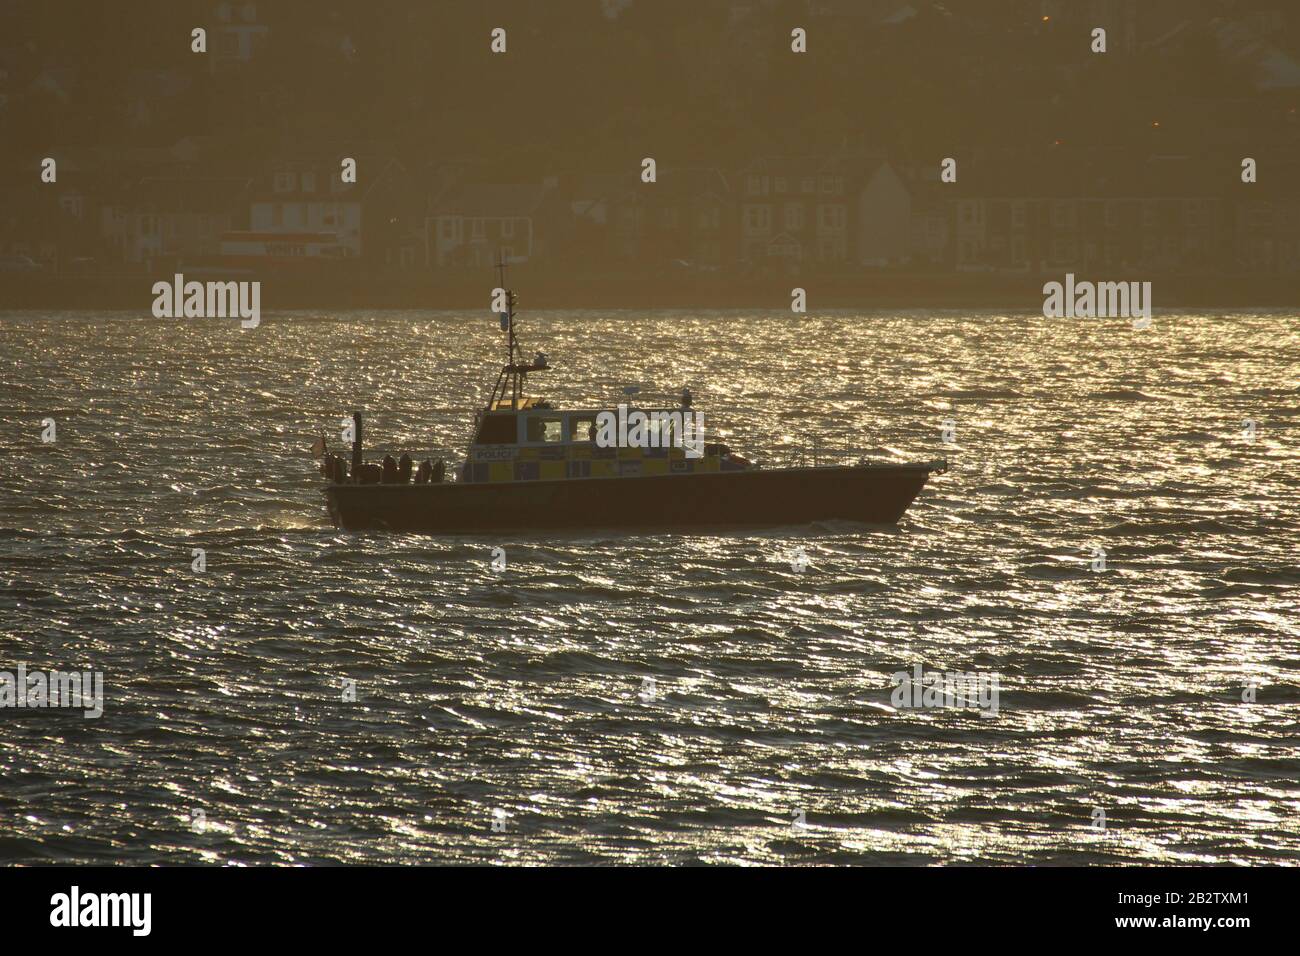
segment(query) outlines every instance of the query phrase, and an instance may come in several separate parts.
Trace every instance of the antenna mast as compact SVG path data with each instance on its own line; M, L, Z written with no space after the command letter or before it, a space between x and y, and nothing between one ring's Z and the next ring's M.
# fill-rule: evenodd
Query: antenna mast
M513 367L515 363L514 358L515 349L517 344L513 324L514 315L515 295L508 289L506 277L507 264L502 252L498 259L497 267L499 275L500 288L504 291L507 297L506 327L508 342L508 364Z
M502 315L503 326L507 332L508 354L508 364L502 371L502 378L498 380L498 386L494 391L494 395L499 391L501 401L506 398L506 383L502 379L508 374L512 409L517 411L522 394L523 378L527 371L516 364L515 355L517 344L514 327L515 309L517 299L514 293L508 289L506 279L507 262L502 251L499 255L496 266L499 274L500 287L506 295L507 311Z

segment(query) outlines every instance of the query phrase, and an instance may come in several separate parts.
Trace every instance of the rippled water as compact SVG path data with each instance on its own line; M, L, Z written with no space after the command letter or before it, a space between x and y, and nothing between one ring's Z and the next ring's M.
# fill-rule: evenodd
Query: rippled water
M711 432L758 459L780 459L814 436L877 460L951 460L896 529L846 525L711 536L601 535L457 539L339 533L329 525L309 444L358 405L368 411L368 446L453 455L500 362L500 334L490 316L395 312L269 315L245 333L235 321L158 321L125 314L0 314L0 400L5 458L0 477L0 668L90 667L105 672L107 708L99 721L65 711L0 709L0 861L255 862L1295 862L1300 859L1297 420L1300 329L1294 314L1162 315L1145 331L1124 321L958 314L537 313L524 315L524 345L546 350L558 371L529 383L565 405L612 403L631 382L652 397L692 385ZM889 675L916 666L997 674L1002 693L996 718L956 709L894 710ZM43 418L56 420L57 441L41 442ZM192 548L206 549L207 571L192 570ZM505 547L507 570L491 569L494 546Z

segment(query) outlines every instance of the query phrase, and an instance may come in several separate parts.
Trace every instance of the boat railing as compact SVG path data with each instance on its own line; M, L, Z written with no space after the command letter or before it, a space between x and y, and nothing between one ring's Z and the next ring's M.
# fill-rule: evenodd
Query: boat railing
M759 458L757 462L760 466L772 468L809 467L829 467L853 465L869 457L865 449L846 438L830 439L817 437L804 441L775 446L772 452Z

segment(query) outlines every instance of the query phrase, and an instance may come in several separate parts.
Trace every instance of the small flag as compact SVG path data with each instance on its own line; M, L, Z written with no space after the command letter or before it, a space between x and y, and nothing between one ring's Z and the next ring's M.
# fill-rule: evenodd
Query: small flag
M323 434L314 441L312 448L312 456L315 458L320 458L326 453L326 443Z

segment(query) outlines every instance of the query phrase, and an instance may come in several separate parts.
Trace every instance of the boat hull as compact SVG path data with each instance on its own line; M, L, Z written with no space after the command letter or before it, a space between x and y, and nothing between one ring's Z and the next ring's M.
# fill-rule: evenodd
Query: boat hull
M489 483L391 484L330 484L325 489L331 517L337 527L442 534L596 528L675 529L734 526L765 527L835 520L895 524L924 486L932 472L944 470L942 464L930 464L778 469L675 475Z

